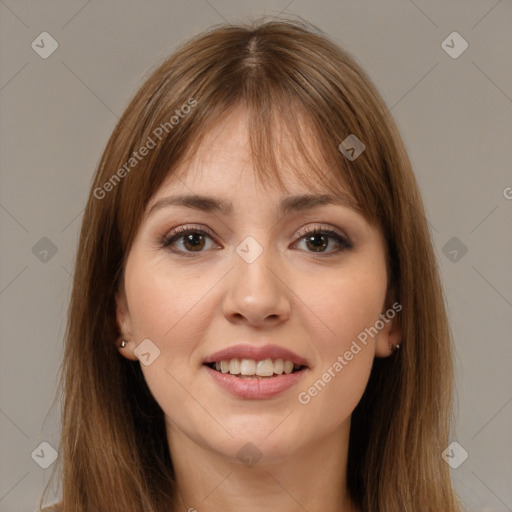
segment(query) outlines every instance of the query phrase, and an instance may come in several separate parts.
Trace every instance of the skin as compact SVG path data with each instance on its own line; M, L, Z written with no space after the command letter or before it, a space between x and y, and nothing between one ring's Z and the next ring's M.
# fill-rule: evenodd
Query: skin
M282 216L277 208L283 196L327 191L299 184L286 160L281 165L287 189L264 188L253 172L244 112L239 107L204 141L193 159L175 169L148 203L146 214L127 258L124 287L117 296L117 320L127 345L119 350L123 356L136 361L135 348L147 337L157 346L161 354L148 366L140 364L150 390L165 413L169 446L177 477L179 510L216 511L321 510L325 512L356 511L346 492L346 468L351 415L366 387L374 357L388 357L402 335L394 321L389 321L346 365L306 406L298 401L298 393L307 391L367 327L373 326L386 309L385 303L388 279L385 261L386 247L382 233L353 208L332 204ZM273 398L260 400L236 398L217 385L202 365L209 354L247 340L256 345L276 344L289 349L308 360L309 368L297 385ZM179 206L167 206L147 215L152 206L162 198L179 193L195 193L233 201L233 214L206 212ZM215 236L206 238L199 252L182 237L174 242L175 253L162 246L161 239L178 226L209 228ZM303 237L303 227L330 228L349 238L355 247L339 251L335 238L323 239L329 245L320 253ZM253 237L264 250L250 265L234 251L246 236ZM249 442L256 446L262 456L253 467L246 466L236 457L239 450Z

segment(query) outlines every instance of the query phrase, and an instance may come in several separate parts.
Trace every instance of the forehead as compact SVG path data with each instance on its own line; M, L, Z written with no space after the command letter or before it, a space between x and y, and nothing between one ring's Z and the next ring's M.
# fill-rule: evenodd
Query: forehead
M195 150L189 154L169 172L168 176L154 195L154 199L150 204L169 193L210 194L217 191L219 195L233 198L238 194L247 195L247 191L273 196L311 194L334 194L346 199L355 207L356 203L340 173L335 175L333 169L322 159L322 152L311 130L306 127L307 123L302 119L300 141L281 123L276 121L272 133L272 152L283 187L270 173L260 171L265 165L268 154L257 156L253 154L246 109L239 106L231 109L227 115L213 125L204 136ZM305 152L314 163L314 167L303 158Z

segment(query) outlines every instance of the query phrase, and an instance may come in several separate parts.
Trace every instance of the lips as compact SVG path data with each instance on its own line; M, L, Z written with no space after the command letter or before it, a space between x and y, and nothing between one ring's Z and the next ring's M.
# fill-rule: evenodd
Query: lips
M222 388L238 398L249 399L270 399L297 385L300 380L310 371L309 364L306 359L287 349L274 345L258 346L246 344L240 344L219 351L206 358L202 365L206 373Z
M262 378L252 378L242 379L237 376L231 375L227 373L222 373L204 365L203 367L205 374L225 392L238 399L250 400L257 400L277 398L278 397L299 384L299 383L310 370L306 368L294 373L277 375L272 377Z
M304 358L289 350L276 345L268 345L259 347L254 345L241 344L226 348L209 356L204 360L204 364L208 365L225 360L235 359L233 358L254 360L258 361L268 359L274 360L279 359L288 360L299 366L309 367L308 361Z

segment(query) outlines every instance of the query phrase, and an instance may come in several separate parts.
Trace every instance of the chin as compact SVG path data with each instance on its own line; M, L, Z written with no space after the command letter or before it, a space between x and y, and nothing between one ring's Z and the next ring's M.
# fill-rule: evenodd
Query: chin
M280 424L287 415L283 415L276 421L270 421L268 417L258 419L245 417L234 423L227 423L223 424L233 437L224 434L221 439L216 440L208 439L203 440L218 454L230 459L235 463L245 463L246 458L258 459L258 464L270 464L282 461L295 454L307 440L294 429L290 432L290 425Z

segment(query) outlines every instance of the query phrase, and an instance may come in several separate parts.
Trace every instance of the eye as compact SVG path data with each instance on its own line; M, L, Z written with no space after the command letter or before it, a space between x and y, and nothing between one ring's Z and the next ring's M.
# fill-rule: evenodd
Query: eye
M175 253L185 256L193 256L193 253L200 253L212 248L216 245L213 241L213 234L209 229L200 227L188 226L182 226L175 229L165 236L161 241L161 246ZM305 241L306 247L306 251L321 254L329 255L352 249L353 245L346 237L334 230L318 227L314 227L301 231L299 242Z
M173 252L179 253L188 257L187 253L202 252L205 247L208 249L207 239L212 240L213 235L208 229L189 226L191 227L180 226L182 227L177 228L163 238L161 242L162 247L166 248ZM181 246L185 250L176 249L175 245Z
M307 252L332 254L351 249L355 246L343 235L332 229L328 229L317 227L312 228L309 228L302 232L300 236L300 241L305 241ZM325 250L334 244L334 250Z

